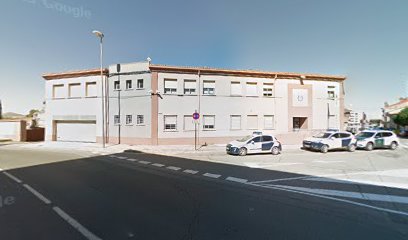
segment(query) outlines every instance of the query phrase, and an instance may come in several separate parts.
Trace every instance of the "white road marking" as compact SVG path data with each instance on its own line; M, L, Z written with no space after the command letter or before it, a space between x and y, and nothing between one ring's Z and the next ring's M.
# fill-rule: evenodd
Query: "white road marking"
M5 170L1 168L0 167L0 172L3 172Z
M140 160L142 161L138 161L139 163L144 164L148 164L152 163L148 161L144 161Z
M113 155L108 156L111 158L117 158L117 156Z
M46 204L51 204L51 201L44 196L40 193L27 184L23 184L24 187L38 198Z
M240 183L245 183L249 181L246 179L231 177L227 177L226 180Z
M118 159L122 159L123 160L128 158L126 157L117 157Z
M269 185L261 185L250 183L245 183L252 186L254 186L261 187L271 189L278 190L295 193L311 196L326 199L347 203L359 206L377 210L401 215L408 216L408 212L404 212L385 208L378 207L349 200L332 197L328 196L311 193L294 190L290 189L277 187Z
M62 218L89 240L103 240L91 232L82 225L77 221L70 216L61 209L58 207L53 207L53 210Z
M192 170L188 169L184 170L183 172L191 174L195 174L199 172L199 171Z
M173 166L170 166L166 168L172 170L177 171L181 169L181 168Z
M138 160L133 158L129 158L126 160L133 162L137 161Z
M22 180L19 179L13 175L5 171L2 173L4 174L10 178L18 183L22 183Z
M395 195L389 195L369 193L359 192L353 192L336 190L320 189L312 188L298 187L282 185L271 185L277 187L290 189L305 192L318 194L323 195L342 197L352 198L366 200L375 201L388 202L397 203L408 204L408 197L399 196Z
M164 167L165 165L164 164L154 163L151 165L158 167Z
M218 174L206 173L202 175L208 177L213 178L219 178L221 175Z

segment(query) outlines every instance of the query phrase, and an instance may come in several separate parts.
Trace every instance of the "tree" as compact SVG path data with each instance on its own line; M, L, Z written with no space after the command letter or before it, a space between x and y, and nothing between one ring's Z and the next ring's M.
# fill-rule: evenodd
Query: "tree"
M395 123L401 126L408 126L408 107L404 109L399 113L399 114L395 116L393 120L394 120Z
M31 109L27 115L26 116L31 118L35 115L34 114L39 112L39 110L35 109Z

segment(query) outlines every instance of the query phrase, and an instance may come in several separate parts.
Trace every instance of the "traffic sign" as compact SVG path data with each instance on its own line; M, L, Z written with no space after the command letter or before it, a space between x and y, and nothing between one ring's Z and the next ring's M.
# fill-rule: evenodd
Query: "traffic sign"
M200 118L200 114L196 112L195 113L194 112L192 116L194 120L198 120Z

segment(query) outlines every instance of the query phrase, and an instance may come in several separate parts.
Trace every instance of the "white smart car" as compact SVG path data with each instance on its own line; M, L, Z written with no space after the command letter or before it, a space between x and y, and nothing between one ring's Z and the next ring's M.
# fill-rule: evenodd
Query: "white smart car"
M327 132L322 132L310 138L306 138L303 142L303 149L309 149L321 151L322 153L326 153L332 149L346 149L351 152L355 151L356 147L356 142L355 136L348 132L336 131L325 131Z
M248 154L255 153L272 153L274 156L280 153L282 149L281 143L272 135L261 135L258 133L253 134L255 135L245 137L241 139L230 142L226 147L227 154L237 155L244 156Z
M393 150L397 148L399 144L399 140L395 133L391 131L381 130L366 130L361 132L356 135L357 141L357 147L359 148L363 148L369 151L373 150L375 148L389 148Z

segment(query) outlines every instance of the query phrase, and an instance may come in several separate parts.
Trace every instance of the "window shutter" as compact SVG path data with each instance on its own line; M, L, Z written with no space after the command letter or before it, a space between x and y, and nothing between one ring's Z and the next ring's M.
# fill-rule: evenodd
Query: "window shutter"
M270 115L265 115L264 118L264 129L274 129L274 116Z
M255 83L247 83L246 86L246 92L247 90L246 95L249 96L256 96L258 95L257 90L257 84Z
M165 88L177 88L177 80L165 80Z
M241 85L240 82L231 82L231 95L241 95L242 93Z
M184 88L189 89L195 89L196 87L196 81L188 80L187 79L184 83Z
M241 116L231 116L231 129L234 130L241 129Z
M96 97L97 95L97 89L95 81L94 83L88 83L86 84L87 90L87 97Z

